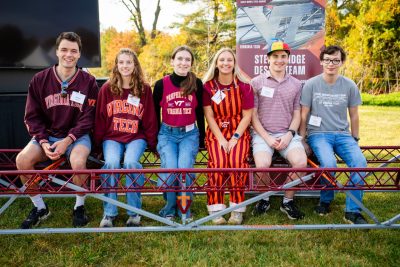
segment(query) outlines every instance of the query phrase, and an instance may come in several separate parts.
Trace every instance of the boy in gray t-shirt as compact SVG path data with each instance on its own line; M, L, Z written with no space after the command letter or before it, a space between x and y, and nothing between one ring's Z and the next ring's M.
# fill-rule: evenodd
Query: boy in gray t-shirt
M343 76L339 75L335 83L333 84L328 84L323 77L324 73L308 80L303 89L301 97L301 105L309 107L312 107L310 115L321 118L321 126L307 124L308 136L315 132L349 132L349 123L347 119L347 109L361 105L361 99L360 94L356 85L353 81Z
M307 152L313 151L320 163L320 167L336 167L336 153L350 167L367 167L366 160L361 151L358 145L359 135L359 123L358 106L362 104L360 94L356 85L353 81L339 74L340 67L344 64L346 57L344 50L340 47L336 46L328 46L320 53L320 61L323 68L322 74L308 80L304 85L301 97L301 122L299 131L300 135L307 138L307 143L303 142ZM348 222L356 224L363 224L368 223L360 213L361 209L352 198L347 197L344 219ZM330 213L330 204L334 197L334 191L327 191L321 190L319 205L314 210L322 216ZM350 177L351 181L349 184L360 185L364 184L362 172L358 174L352 173ZM362 202L363 191L359 190L353 190L349 191L358 201ZM328 180L324 179L320 182L328 187L331 185ZM347 119L347 112L349 113L350 121L350 125Z

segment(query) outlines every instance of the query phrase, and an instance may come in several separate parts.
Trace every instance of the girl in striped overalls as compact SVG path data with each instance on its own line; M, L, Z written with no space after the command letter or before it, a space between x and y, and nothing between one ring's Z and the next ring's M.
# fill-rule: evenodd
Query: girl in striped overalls
M203 103L205 116L208 123L206 135L206 141L209 158L208 168L248 168L247 158L250 146L250 135L248 130L254 105L254 98L251 86L247 82L247 80L238 68L235 53L229 48L222 48L215 55L212 61L209 69L203 79L204 85ZM230 206L236 205L244 201L244 187L247 181L247 174L243 173L227 176L220 173L214 173L209 176L209 185L215 188L215 191L208 192L208 210L210 214L220 211L225 209L223 190L219 190L222 185L228 184L230 188ZM246 207L241 207L232 212L228 223L233 224L241 224L243 219L243 213ZM225 224L226 220L222 217L218 217L213 220L214 224ZM225 179L230 179L227 183Z

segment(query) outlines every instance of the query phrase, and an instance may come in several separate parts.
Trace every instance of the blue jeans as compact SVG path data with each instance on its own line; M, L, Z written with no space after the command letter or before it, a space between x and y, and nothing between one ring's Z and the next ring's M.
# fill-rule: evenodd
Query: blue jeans
M367 167L367 163L365 158L357 143L352 136L348 133L328 132L322 133L314 133L308 136L308 143L318 159L320 163L320 167L336 167L337 165L336 159L334 153L335 153L345 162L348 167ZM345 212L360 212L359 206L350 198L346 196L346 203ZM321 191L320 196L320 202L329 203L334 199L334 191ZM364 183L360 176L365 176L365 173L352 173L350 176L351 185L363 185ZM361 203L363 195L363 190L352 190L350 191ZM325 185L329 184L329 182L322 178L321 183Z
M185 131L185 127L172 127L162 124L158 137L157 149L160 156L162 168L193 168L196 156L197 156L199 145L199 131L197 127L188 132ZM167 204L160 210L160 216L164 217L169 216L175 216L177 211L177 193L173 192L168 192L163 194ZM159 175L158 186L163 186L167 187L172 186L179 186L182 182L182 176L179 174L179 182L175 174L164 173ZM193 174L188 174L186 177L186 181L185 185L188 186L192 183ZM192 201L193 193L185 193L187 198L188 196ZM186 213L187 218L191 216L190 208ZM178 214L181 215L181 213L178 209ZM182 195L182 193L178 193L178 195Z
M142 139L138 139L126 144L111 140L105 140L103 143L103 151L105 163L102 169L121 169L121 160L124 155L123 168L126 169L142 169L142 165L139 163L139 159L143 154L147 145L146 141ZM127 188L131 188L141 186L144 184L144 179L143 175L131 174L125 174L125 184ZM117 180L119 179L119 175L112 175L106 174L101 176L104 188L114 189L118 188ZM131 192L126 194L127 201L128 205L141 209L142 203L140 192ZM117 206L114 205L107 202L103 202L104 211L104 215L111 216L117 216L118 214ZM104 195L117 201L117 193L112 192L111 193L107 193ZM127 213L130 216L134 216L137 214L128 210Z

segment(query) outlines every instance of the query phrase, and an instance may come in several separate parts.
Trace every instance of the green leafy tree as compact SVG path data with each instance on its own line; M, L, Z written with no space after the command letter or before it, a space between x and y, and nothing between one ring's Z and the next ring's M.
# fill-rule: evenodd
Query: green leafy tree
M226 46L233 48L235 47L236 21L236 8L235 1L229 0L210 0L206 1L203 1L199 10L191 14L185 15L183 23L176 23L172 26L179 29L181 34L189 36L187 44L194 49L198 63L195 68L195 72L200 76L207 70L209 61L215 52L220 48ZM188 3L194 1L188 0L174 0L183 3Z
M371 93L390 93L388 92L399 90L399 79L400 59L399 55L400 47L400 11L399 0L378 0L374 1L362 1L360 4L360 11L358 16L352 15L346 17L343 21L344 26L349 28L348 34L344 40L344 45L349 53L350 62L347 64L346 73L354 79L358 81L361 89Z

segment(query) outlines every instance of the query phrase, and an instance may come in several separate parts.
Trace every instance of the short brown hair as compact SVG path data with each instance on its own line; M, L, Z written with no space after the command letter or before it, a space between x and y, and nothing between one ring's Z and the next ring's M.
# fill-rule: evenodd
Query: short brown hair
M64 39L72 42L76 42L77 43L79 48L79 52L81 52L82 48L82 44L80 36L74 32L63 32L57 37L56 44L56 50L57 50L62 40L64 40Z
M320 54L320 60L321 62L324 58L324 56L325 54L330 55L337 54L335 53L340 52L341 56L341 60L344 62L346 59L346 54L343 48L339 46L335 45L330 45L332 46L328 46L324 48L323 48Z

